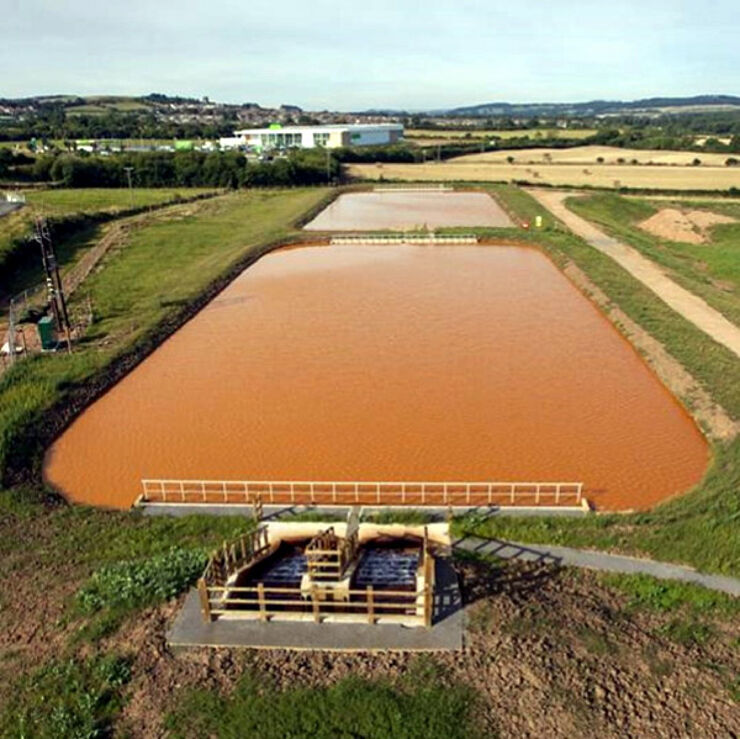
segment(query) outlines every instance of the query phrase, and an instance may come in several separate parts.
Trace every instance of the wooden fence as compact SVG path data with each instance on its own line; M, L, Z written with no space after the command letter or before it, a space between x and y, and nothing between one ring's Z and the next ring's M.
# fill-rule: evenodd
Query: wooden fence
M581 506L583 498L583 482L344 482L296 481L238 481L143 479L142 483L143 493L139 500L144 503L253 504L257 498L267 505L394 505L452 507L467 506L566 505Z
M201 579L209 586L223 586L232 575L244 568L252 565L265 558L270 552L270 547L268 539L267 527L263 526L253 531L244 534L229 542L224 541L221 548L213 552L211 556Z
M344 574L351 562L355 560L358 548L358 534L356 530L347 538L336 536L333 526L319 534L310 541L305 550L308 573L312 580L330 579L339 580Z
M387 236L367 234L336 236L331 237L330 245L368 245L413 244L433 245L438 244L442 245L459 244L473 245L478 243L478 237L474 235L443 235L411 233L405 235L397 235Z
M308 590L300 586L289 587L267 586L260 582L252 586L229 586L224 575L223 561L229 566L242 568L258 561L266 546L266 529L260 529L250 535L246 535L229 546L225 545L217 567L212 558L203 576L197 584L203 620L208 623L221 616L257 618L264 621L289 614L293 617L309 616L316 624L329 617L344 617L348 620L375 624L380 619L429 627L433 624L434 606L435 561L429 550L426 531L423 542L421 558L417 570L417 587L412 590L374 588L371 584L364 588L339 590L327 584L313 582ZM246 541L247 553L252 546L252 559L246 554L239 557L242 541ZM324 546L328 532L324 532L313 540Z
M266 621L289 612L296 614L310 614L314 622L319 623L326 618L339 614L353 616L352 620L361 620L374 625L383 616L387 620L431 626L433 610L433 585L427 582L422 589L410 591L375 589L370 585L362 589L351 589L342 592L348 596L348 600L329 600L334 593L333 589L314 586L307 596L300 588L268 587L260 583L252 587L205 586L201 580L198 585L204 621L209 622L218 617L226 615L238 618L240 613L257 614L260 620Z

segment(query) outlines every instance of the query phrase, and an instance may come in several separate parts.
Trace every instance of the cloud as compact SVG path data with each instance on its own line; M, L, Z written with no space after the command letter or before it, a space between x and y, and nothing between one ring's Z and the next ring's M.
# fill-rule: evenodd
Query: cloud
M10 0L0 61L13 72L2 81L4 96L57 92L139 94L151 91L200 95L232 101L257 100L269 105L292 101L305 107L356 108L380 106L433 107L489 100L574 100L586 97L634 97L646 94L687 94L706 90L735 92L739 62L740 15L731 0L710 0L701 6L690 0L624 0L609 5L588 0L522 0L504 3L478 0L429 0L419 3L379 0L365 4L332 1L261 3L238 0L130 0L126 4L92 3L87 0Z

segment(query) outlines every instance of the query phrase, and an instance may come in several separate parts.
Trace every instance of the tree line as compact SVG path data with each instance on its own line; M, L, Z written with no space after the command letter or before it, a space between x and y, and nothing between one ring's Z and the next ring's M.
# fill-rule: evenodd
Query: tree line
M63 153L38 156L32 163L19 164L6 169L4 176L9 179L43 182L53 182L68 187L128 187L130 173L132 185L138 187L217 187L222 188L294 186L324 184L340 178L340 164L336 158L321 151L299 150L271 161L251 162L240 152L143 152L104 156Z
M230 136L239 122L233 113L226 113L214 122L177 122L160 119L153 111L122 112L111 110L99 115L87 114L69 115L60 103L40 107L38 112L23 119L14 120L0 126L0 141L27 141L35 138L42 141L88 139L170 139L174 138L195 139L216 139L222 136Z

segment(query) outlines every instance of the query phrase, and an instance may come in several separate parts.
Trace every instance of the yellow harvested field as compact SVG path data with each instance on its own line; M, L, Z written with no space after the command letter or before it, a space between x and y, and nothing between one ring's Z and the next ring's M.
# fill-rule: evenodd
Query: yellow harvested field
M448 160L452 162L506 162L508 156L513 156L516 163L526 164L548 162L570 164L589 164L598 165L597 158L603 158L605 164L617 164L619 159L631 164L635 159L639 164L674 165L690 166L695 159L699 159L702 166L723 166L730 155L726 154L666 150L642 150L603 146L579 146L568 149L538 148L522 150L506 150L468 154Z
M609 188L619 187L674 190L726 190L730 188L740 188L740 167L702 167L611 165L576 166L572 164L534 165L492 163L463 161L459 159L442 162L430 162L422 164L357 164L348 166L348 172L352 177L371 180L406 181L443 182L447 181L494 182L526 181L532 183L559 186L589 186Z
M424 138L431 138L444 140L465 138L469 133L469 138L488 138L495 137L506 139L521 137L525 136L533 139L542 138L551 138L556 137L566 139L579 139L586 138L596 133L596 129L563 129L556 128L552 129L506 130L485 129L466 131L455 129L408 129L404 132L404 136L411 139Z

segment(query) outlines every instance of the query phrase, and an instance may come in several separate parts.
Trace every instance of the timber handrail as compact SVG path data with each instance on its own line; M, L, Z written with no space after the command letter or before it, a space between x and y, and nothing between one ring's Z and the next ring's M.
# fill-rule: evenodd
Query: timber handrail
M203 581L209 586L225 584L231 576L240 570L251 565L264 558L270 551L267 528L263 526L246 533L228 542L224 541L221 547L212 553L202 576Z
M290 481L163 479L142 479L142 502L176 504L191 503L214 504L233 503L254 505L259 498L261 504L271 505L298 504L464 506L469 505L567 505L581 506L583 501L583 482L565 481L418 482L370 481Z
M331 615L341 609L354 616L363 616L368 623L374 624L382 617L395 615L427 627L431 626L433 614L433 589L430 583L426 582L423 588L406 591L378 589L372 586L344 591L348 599L335 600L323 599L322 596L336 594L333 589L314 586L307 593L299 587L289 588L268 587L261 583L254 587L238 587L208 586L200 579L198 586L202 614L205 621L210 623L215 617L227 615L238 618L240 612L258 614L262 621L286 613L286 608L299 613L312 613L314 621L320 622L324 616ZM256 597L232 597L232 594L246 596L251 594Z

